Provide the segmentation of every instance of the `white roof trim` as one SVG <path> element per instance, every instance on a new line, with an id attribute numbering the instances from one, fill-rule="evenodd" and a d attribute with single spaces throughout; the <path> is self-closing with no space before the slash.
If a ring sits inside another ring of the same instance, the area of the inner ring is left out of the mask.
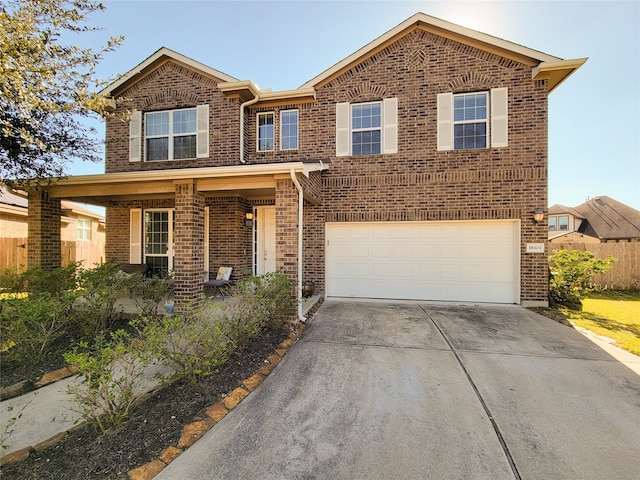
<path id="1" fill-rule="evenodd" d="M 561 61 L 562 59 L 480 32 L 422 13 L 417 13 L 394 28 L 366 45 L 341 61 L 305 83 L 300 88 L 312 87 L 349 65 L 392 38 L 415 24 L 422 23 L 446 30 L 456 34 L 531 58 L 540 62 L 552 62 Z"/>
<path id="2" fill-rule="evenodd" d="M 163 57 L 170 58 L 215 77 L 225 82 L 237 82 L 239 80 L 220 71 L 212 68 L 165 47 L 162 47 L 145 60 L 129 71 L 121 76 L 114 82 L 100 92 L 100 95 L 111 96 L 112 92 L 139 74 L 145 69 Z"/>
<path id="3" fill-rule="evenodd" d="M 241 176 L 289 174 L 292 169 L 296 173 L 301 173 L 308 177 L 311 172 L 327 170 L 328 166 L 320 161 L 311 163 L 301 162 L 294 162 L 267 164 L 229 166 L 223 167 L 188 168 L 169 170 L 159 170 L 128 172 L 120 172 L 101 174 L 71 176 L 61 179 L 54 183 L 51 187 L 91 184 L 101 184 L 156 181 L 190 179 L 236 177 Z"/>

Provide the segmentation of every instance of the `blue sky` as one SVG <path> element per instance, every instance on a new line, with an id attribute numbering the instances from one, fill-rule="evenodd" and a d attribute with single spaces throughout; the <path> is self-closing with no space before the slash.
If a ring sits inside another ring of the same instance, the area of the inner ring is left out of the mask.
<path id="1" fill-rule="evenodd" d="M 89 24 L 103 28 L 102 32 L 86 33 L 72 40 L 79 45 L 99 47 L 110 36 L 125 35 L 124 43 L 114 52 L 106 55 L 98 69 L 98 77 L 105 78 L 126 72 L 164 46 L 237 78 L 252 80 L 262 88 L 280 90 L 296 88 L 417 12 L 421 12 L 565 59 L 589 57 L 588 62 L 551 94 L 549 102 L 549 204 L 579 205 L 589 198 L 606 195 L 640 210 L 640 2 L 634 1 L 402 1 L 211 1 L 154 1 L 102 0 L 107 11 L 91 15 Z M 104 173 L 104 164 L 75 163 L 69 168 L 68 174 Z M 97 125 L 99 132 L 104 136 L 104 126 Z"/>

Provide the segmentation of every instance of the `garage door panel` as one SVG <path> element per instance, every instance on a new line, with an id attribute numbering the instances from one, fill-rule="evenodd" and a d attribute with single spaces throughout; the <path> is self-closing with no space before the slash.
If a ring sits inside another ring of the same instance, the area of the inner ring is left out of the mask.
<path id="1" fill-rule="evenodd" d="M 326 283 L 328 296 L 375 298 L 513 303 L 517 302 L 517 289 L 519 272 L 516 222 L 512 221 L 472 222 L 340 223 L 327 224 Z"/>

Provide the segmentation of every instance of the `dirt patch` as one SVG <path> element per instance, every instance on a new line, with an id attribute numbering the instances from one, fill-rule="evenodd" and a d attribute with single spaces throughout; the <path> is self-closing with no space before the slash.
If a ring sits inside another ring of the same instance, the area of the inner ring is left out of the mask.
<path id="1" fill-rule="evenodd" d="M 184 426 L 204 416 L 205 410 L 221 399 L 223 395 L 233 390 L 265 364 L 265 360 L 289 334 L 289 330 L 274 330 L 264 329 L 259 336 L 253 338 L 242 352 L 236 352 L 219 372 L 198 384 L 193 384 L 186 380 L 179 381 L 162 389 L 131 412 L 130 419 L 117 431 L 102 435 L 93 426 L 87 426 L 71 433 L 54 446 L 39 452 L 32 452 L 27 460 L 13 464 L 6 465 L 0 469 L 0 476 L 15 479 L 123 479 L 128 479 L 128 471 L 154 460 L 170 445 L 176 445 L 181 436 Z"/>

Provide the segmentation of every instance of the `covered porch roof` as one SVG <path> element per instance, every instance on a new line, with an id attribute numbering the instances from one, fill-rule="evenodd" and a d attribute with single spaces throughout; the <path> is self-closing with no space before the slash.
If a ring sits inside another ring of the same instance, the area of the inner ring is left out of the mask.
<path id="1" fill-rule="evenodd" d="M 289 177 L 292 173 L 309 177 L 312 172 L 319 172 L 328 169 L 328 160 L 309 161 L 214 167 L 153 170 L 72 176 L 59 179 L 45 188 L 51 198 L 62 198 L 95 205 L 108 206 L 115 200 L 173 198 L 175 194 L 175 183 L 193 179 L 198 192 L 209 192 L 222 195 L 237 195 L 250 199 L 272 198 L 275 194 L 276 179 L 285 175 Z M 312 203 L 319 203 L 320 199 L 314 197 L 312 193 L 304 190 L 304 198 Z"/>

